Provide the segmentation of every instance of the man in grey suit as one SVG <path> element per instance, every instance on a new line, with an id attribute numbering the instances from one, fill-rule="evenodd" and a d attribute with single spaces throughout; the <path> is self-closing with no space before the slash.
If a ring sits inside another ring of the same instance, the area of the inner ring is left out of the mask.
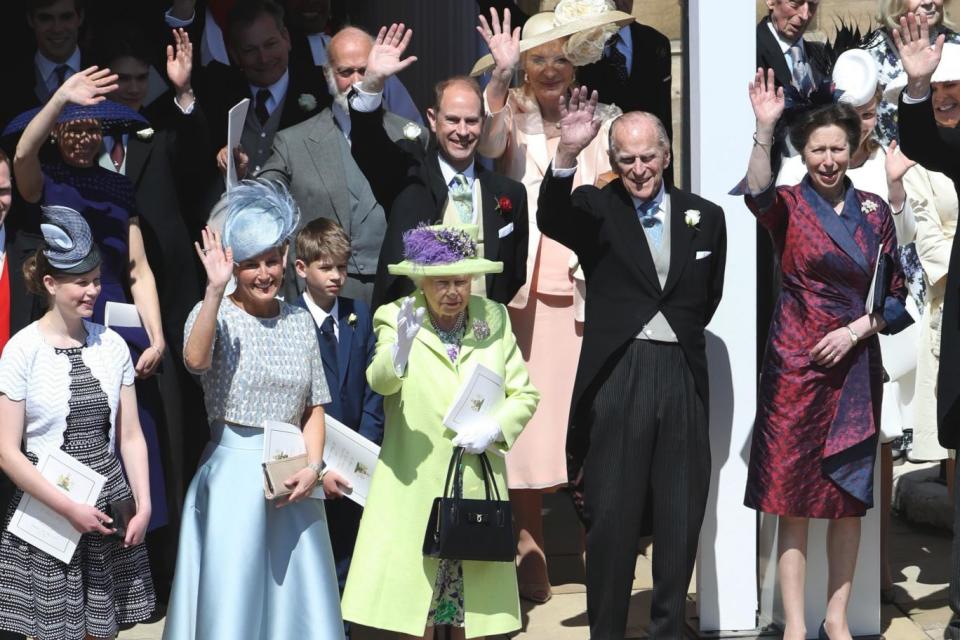
<path id="1" fill-rule="evenodd" d="M 271 156 L 256 176 L 282 182 L 287 185 L 301 209 L 301 226 L 319 217 L 335 219 L 352 238 L 352 253 L 348 265 L 348 277 L 341 294 L 347 297 L 371 302 L 379 255 L 386 228 L 386 216 L 368 181 L 351 155 L 349 109 L 346 98 L 353 84 L 361 80 L 368 56 L 398 56 L 397 47 L 375 43 L 370 35 L 356 28 L 347 28 L 335 35 L 328 48 L 332 68 L 338 71 L 327 76 L 335 104 L 300 124 L 281 131 L 275 137 Z M 383 116 L 384 129 L 393 141 L 408 141 L 409 146 L 424 149 L 428 135 L 420 126 L 387 111 Z M 289 251 L 283 293 L 285 300 L 294 299 L 303 291 L 294 271 L 295 251 Z M 339 56 L 353 57 L 359 46 L 362 50 L 361 64 L 338 65 Z"/>

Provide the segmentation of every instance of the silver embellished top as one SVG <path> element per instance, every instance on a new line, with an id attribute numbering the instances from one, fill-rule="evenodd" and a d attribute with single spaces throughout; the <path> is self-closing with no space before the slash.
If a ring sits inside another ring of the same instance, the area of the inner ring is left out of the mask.
<path id="1" fill-rule="evenodd" d="M 201 377 L 209 423 L 220 421 L 252 427 L 262 427 L 265 420 L 274 420 L 300 425 L 305 407 L 328 403 L 331 399 L 325 377 L 313 320 L 308 311 L 280 301 L 280 314 L 271 318 L 258 318 L 243 311 L 226 297 L 218 309 L 216 331 L 210 368 L 204 371 L 191 371 Z M 189 336 L 202 303 L 197 303 L 186 320 L 184 336 Z"/>

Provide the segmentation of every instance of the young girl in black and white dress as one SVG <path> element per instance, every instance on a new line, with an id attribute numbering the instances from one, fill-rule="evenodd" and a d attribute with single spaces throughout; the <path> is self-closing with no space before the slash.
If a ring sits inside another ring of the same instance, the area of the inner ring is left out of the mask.
<path id="1" fill-rule="evenodd" d="M 99 290 L 99 252 L 91 239 L 90 229 L 78 213 L 65 207 L 45 207 L 43 221 L 44 247 L 24 264 L 25 280 L 33 293 L 47 297 L 49 309 L 44 316 L 10 338 L 0 359 L 0 468 L 19 487 L 5 513 L 0 545 L 0 629 L 44 640 L 78 640 L 115 637 L 121 625 L 147 620 L 154 608 L 155 600 L 146 551 L 142 543 L 151 512 L 146 448 L 137 415 L 133 366 L 124 339 L 106 327 L 89 322 Z M 67 565 L 5 530 L 24 491 L 67 519 L 82 536 L 71 561 Z M 74 502 L 40 474 L 34 466 L 45 452 L 59 449 L 107 478 L 94 507 Z M 133 497 L 137 506 L 122 538 L 114 536 L 113 521 L 105 512 L 109 503 Z M 124 468 L 114 454 L 119 449 Z"/>

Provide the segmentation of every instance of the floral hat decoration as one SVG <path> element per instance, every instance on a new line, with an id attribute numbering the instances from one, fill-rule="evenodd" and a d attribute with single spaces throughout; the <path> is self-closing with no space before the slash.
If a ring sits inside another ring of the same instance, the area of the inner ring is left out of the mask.
<path id="1" fill-rule="evenodd" d="M 504 263 L 492 261 L 479 257 L 477 242 L 479 228 L 475 225 L 447 226 L 440 225 L 432 226 L 422 225 L 403 233 L 404 259 L 401 263 L 388 265 L 389 274 L 414 277 L 423 276 L 445 276 L 476 275 L 502 272 Z"/>
<path id="2" fill-rule="evenodd" d="M 607 40 L 622 27 L 633 22 L 635 18 L 629 14 L 615 9 L 611 0 L 560 0 L 552 11 L 542 12 L 531 16 L 525 23 L 521 34 L 520 51 L 524 52 L 560 38 L 569 38 L 564 45 L 564 53 L 573 65 L 578 67 L 597 62 L 602 56 Z M 469 74 L 475 76 L 486 72 L 496 66 L 491 53 L 479 59 Z"/>
<path id="3" fill-rule="evenodd" d="M 212 228 L 221 230 L 223 246 L 232 248 L 234 262 L 240 263 L 273 248 L 282 246 L 296 230 L 300 219 L 300 211 L 289 191 L 280 182 L 258 179 L 243 181 L 223 194 L 211 213 L 208 223 Z"/>

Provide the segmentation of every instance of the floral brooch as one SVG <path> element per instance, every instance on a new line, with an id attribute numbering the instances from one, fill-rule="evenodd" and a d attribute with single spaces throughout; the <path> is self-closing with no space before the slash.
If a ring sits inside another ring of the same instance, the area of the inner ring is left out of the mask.
<path id="1" fill-rule="evenodd" d="M 153 128 L 148 127 L 135 132 L 138 139 L 147 141 L 151 139 L 155 133 Z"/>
<path id="2" fill-rule="evenodd" d="M 861 205 L 861 212 L 864 214 L 868 214 L 872 213 L 878 209 L 877 203 L 872 200 L 867 199 L 863 201 Z"/>
<path id="3" fill-rule="evenodd" d="M 694 229 L 698 229 L 701 219 L 701 212 L 698 210 L 690 209 L 685 212 L 684 216 L 684 220 L 687 226 Z"/>
<path id="4" fill-rule="evenodd" d="M 351 312 L 348 316 L 347 321 L 348 325 L 352 327 L 356 327 L 356 326 L 358 319 L 356 314 Z"/>
<path id="5" fill-rule="evenodd" d="M 510 214 L 513 210 L 513 204 L 510 198 L 506 196 L 500 196 L 497 200 L 495 208 L 495 212 L 500 215 L 503 216 Z"/>
<path id="6" fill-rule="evenodd" d="M 476 338 L 481 341 L 487 339 L 490 334 L 489 326 L 485 320 L 479 319 L 474 319 L 472 325 L 473 332 Z"/>
<path id="7" fill-rule="evenodd" d="M 304 112 L 311 112 L 317 108 L 317 100 L 315 96 L 305 92 L 298 97 L 298 105 Z"/>

